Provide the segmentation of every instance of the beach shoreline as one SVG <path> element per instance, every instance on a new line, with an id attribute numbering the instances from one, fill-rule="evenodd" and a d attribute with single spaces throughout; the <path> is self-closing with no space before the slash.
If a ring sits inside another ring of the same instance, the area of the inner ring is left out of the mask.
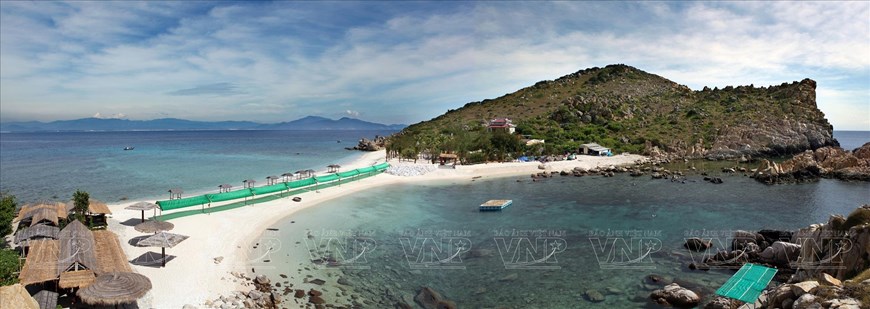
<path id="1" fill-rule="evenodd" d="M 152 279 L 153 290 L 140 300 L 140 306 L 158 308 L 179 308 L 188 304 L 202 307 L 207 301 L 231 294 L 235 291 L 251 289 L 247 280 L 239 279 L 230 273 L 247 274 L 251 272 L 249 254 L 267 229 L 289 218 L 298 211 L 319 205 L 327 201 L 377 187 L 401 183 L 417 183 L 464 179 L 490 179 L 517 176 L 528 176 L 543 171 L 539 162 L 517 162 L 481 164 L 446 168 L 420 162 L 393 160 L 387 161 L 394 166 L 429 166 L 431 172 L 416 176 L 397 176 L 386 173 L 324 189 L 306 192 L 296 195 L 302 198 L 302 202 L 294 202 L 288 197 L 225 211 L 184 217 L 171 220 L 175 227 L 172 233 L 186 235 L 191 237 L 174 248 L 166 248 L 167 260 L 166 268 L 138 265 L 132 265 L 134 270 Z M 156 249 L 133 246 L 133 238 L 146 235 L 133 230 L 132 226 L 139 222 L 140 212 L 127 210 L 123 208 L 137 201 L 109 205 L 113 213 L 109 226 L 122 240 L 122 246 L 129 259 L 133 260 Z M 549 162 L 545 164 L 547 171 L 558 172 L 579 167 L 586 169 L 602 167 L 631 165 L 647 161 L 646 157 L 635 155 L 619 155 L 610 157 L 579 156 L 577 160 Z M 341 167 L 343 171 L 369 166 L 386 161 L 385 150 L 364 154 L 354 161 Z M 219 263 L 214 262 L 217 257 L 223 258 Z"/>

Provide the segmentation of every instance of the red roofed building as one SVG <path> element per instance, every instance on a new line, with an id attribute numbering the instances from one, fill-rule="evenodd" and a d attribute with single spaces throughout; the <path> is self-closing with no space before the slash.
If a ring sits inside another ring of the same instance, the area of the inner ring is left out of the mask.
<path id="1" fill-rule="evenodd" d="M 495 118 L 490 121 L 487 127 L 489 131 L 502 130 L 511 134 L 515 133 L 515 126 L 509 118 Z"/>

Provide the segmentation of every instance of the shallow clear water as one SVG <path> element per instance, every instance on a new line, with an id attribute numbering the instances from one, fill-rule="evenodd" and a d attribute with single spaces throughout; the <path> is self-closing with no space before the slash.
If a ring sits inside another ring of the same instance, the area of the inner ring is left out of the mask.
<path id="1" fill-rule="evenodd" d="M 420 185 L 410 184 L 378 188 L 301 211 L 282 222 L 268 238 L 281 243 L 281 248 L 270 262 L 255 261 L 251 264 L 281 283 L 278 273 L 295 277 L 311 275 L 328 281 L 324 286 L 304 284 L 300 288 L 326 289 L 335 303 L 349 304 L 347 295 L 358 294 L 370 307 L 389 306 L 399 300 L 411 303 L 420 286 L 430 286 L 464 308 L 518 307 L 529 308 L 567 308 L 590 307 L 632 308 L 648 306 L 649 288 L 641 283 L 646 275 L 655 274 L 675 278 L 708 298 L 733 272 L 724 271 L 696 272 L 685 268 L 694 256 L 681 247 L 685 239 L 703 231 L 719 247 L 725 247 L 733 230 L 795 229 L 827 220 L 830 213 L 847 213 L 863 203 L 870 203 L 870 184 L 824 180 L 808 184 L 767 186 L 743 176 L 722 176 L 725 184 L 713 185 L 691 175 L 687 183 L 619 175 L 613 178 L 591 177 L 558 177 L 535 183 L 524 177 Z M 478 212 L 477 205 L 489 199 L 513 199 L 513 205 L 500 212 Z M 583 292 L 591 288 L 606 294 L 605 302 L 596 305 L 584 299 Z M 354 282 L 353 292 L 333 294 L 338 276 Z M 320 265 L 311 261 L 332 256 L 333 265 Z M 304 251 L 302 264 L 292 263 Z"/>
<path id="2" fill-rule="evenodd" d="M 375 134 L 386 135 L 391 132 L 367 131 L 163 131 L 159 132 L 80 132 L 6 133 L 0 134 L 0 191 L 15 195 L 22 203 L 44 200 L 67 200 L 76 189 L 88 191 L 92 197 L 113 203 L 124 197 L 131 199 L 152 198 L 163 198 L 169 188 L 182 188 L 188 195 L 209 190 L 216 190 L 217 185 L 224 183 L 241 185 L 243 179 L 253 179 L 265 182 L 266 176 L 306 169 L 322 170 L 329 164 L 343 162 L 359 156 L 360 152 L 344 150 L 344 147 L 354 146 L 361 137 L 372 138 Z M 133 151 L 123 151 L 125 146 L 135 146 Z"/>

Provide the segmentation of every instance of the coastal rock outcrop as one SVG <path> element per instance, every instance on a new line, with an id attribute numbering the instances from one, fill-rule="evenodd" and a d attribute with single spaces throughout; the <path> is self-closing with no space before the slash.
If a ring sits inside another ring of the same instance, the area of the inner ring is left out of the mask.
<path id="1" fill-rule="evenodd" d="M 653 291 L 650 295 L 651 299 L 660 305 L 671 306 L 678 308 L 692 308 L 698 306 L 700 302 L 700 298 L 697 293 L 682 287 L 676 283 L 672 283 L 661 289 Z"/>
<path id="2" fill-rule="evenodd" d="M 366 138 L 361 138 L 356 146 L 347 148 L 345 148 L 349 150 L 372 151 L 378 151 L 384 149 L 387 137 L 375 135 L 374 139 L 370 140 Z"/>
<path id="3" fill-rule="evenodd" d="M 762 160 L 753 177 L 758 181 L 769 184 L 814 181 L 820 178 L 835 178 L 845 180 L 851 180 L 870 181 L 870 143 L 867 143 L 851 152 L 838 147 L 824 147 L 812 151 L 808 150 L 795 156 L 791 159 L 778 164 L 767 160 Z"/>
<path id="4" fill-rule="evenodd" d="M 821 225 L 813 225 L 799 230 L 793 237 L 797 241 L 802 243 L 802 249 L 798 258 L 800 267 L 795 276 L 798 280 L 819 278 L 824 271 L 838 280 L 846 280 L 870 268 L 870 204 L 858 208 L 845 217 L 838 215 L 831 216 L 827 224 Z"/>

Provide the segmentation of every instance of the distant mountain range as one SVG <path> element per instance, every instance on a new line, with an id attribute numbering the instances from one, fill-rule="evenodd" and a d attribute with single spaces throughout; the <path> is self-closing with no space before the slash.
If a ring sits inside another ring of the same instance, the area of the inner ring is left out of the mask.
<path id="1" fill-rule="evenodd" d="M 315 116 L 308 116 L 293 121 L 270 124 L 266 124 L 247 121 L 225 121 L 215 122 L 195 121 L 171 118 L 148 120 L 108 119 L 98 118 L 87 118 L 71 120 L 63 120 L 48 122 L 31 121 L 27 122 L 0 122 L 0 132 L 31 132 L 54 131 L 156 131 L 179 130 L 393 130 L 397 131 L 403 129 L 407 125 L 399 124 L 388 125 L 376 123 L 345 117 L 336 120 Z"/>

